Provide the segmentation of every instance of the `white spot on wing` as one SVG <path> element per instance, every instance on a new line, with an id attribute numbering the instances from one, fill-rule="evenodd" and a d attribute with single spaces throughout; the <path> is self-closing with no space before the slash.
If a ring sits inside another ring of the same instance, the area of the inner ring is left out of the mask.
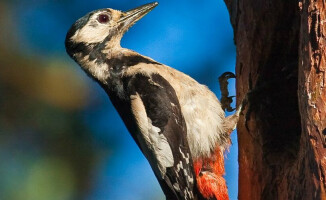
<path id="1" fill-rule="evenodd" d="M 192 184 L 193 184 L 193 180 L 194 181 L 192 176 L 190 175 L 192 174 L 188 174 L 186 169 L 182 170 L 184 171 L 184 175 L 186 176 L 188 182 Z"/>
<path id="2" fill-rule="evenodd" d="M 168 167 L 172 167 L 174 163 L 173 155 L 172 150 L 168 142 L 166 137 L 160 133 L 161 129 L 153 125 L 151 119 L 148 118 L 146 113 L 145 108 L 138 93 L 135 95 L 130 95 L 132 110 L 138 125 L 140 133 L 137 137 L 140 143 L 142 149 L 145 155 L 149 161 L 155 173 L 162 178 L 165 176 L 167 166 Z"/>
<path id="3" fill-rule="evenodd" d="M 188 188 L 185 189 L 185 195 L 186 193 L 185 197 L 187 200 L 189 196 L 190 199 L 193 199 L 194 198 L 193 193 L 191 190 L 190 192 Z"/>
<path id="4" fill-rule="evenodd" d="M 190 158 L 190 156 L 188 152 L 186 157 L 185 155 L 182 151 L 180 147 L 179 146 L 179 150 L 181 154 L 183 159 L 185 159 L 187 164 L 189 164 Z"/>
<path id="5" fill-rule="evenodd" d="M 162 179 L 166 172 L 166 167 L 172 167 L 174 163 L 174 161 L 172 151 L 170 146 L 166 138 L 163 134 L 159 134 L 161 130 L 159 128 L 152 125 L 152 121 L 148 118 L 149 136 L 150 141 L 149 142 L 149 148 L 152 148 L 156 157 L 158 160 L 158 166 L 160 170 L 162 177 Z"/>
<path id="6" fill-rule="evenodd" d="M 181 160 L 177 165 L 177 172 L 180 172 L 180 169 L 183 169 L 183 164 Z"/>
<path id="7" fill-rule="evenodd" d="M 174 183 L 173 186 L 176 191 L 180 191 L 180 188 L 178 183 Z"/>

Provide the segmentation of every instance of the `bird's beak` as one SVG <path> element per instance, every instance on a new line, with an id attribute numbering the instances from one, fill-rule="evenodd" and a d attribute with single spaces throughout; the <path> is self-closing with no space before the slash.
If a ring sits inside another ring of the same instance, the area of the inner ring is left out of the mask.
<path id="1" fill-rule="evenodd" d="M 129 28 L 136 22 L 143 17 L 152 10 L 158 5 L 158 2 L 154 2 L 152 3 L 146 4 L 131 10 L 127 11 L 123 13 L 123 16 L 118 22 L 120 29 L 120 30 L 125 31 Z"/>

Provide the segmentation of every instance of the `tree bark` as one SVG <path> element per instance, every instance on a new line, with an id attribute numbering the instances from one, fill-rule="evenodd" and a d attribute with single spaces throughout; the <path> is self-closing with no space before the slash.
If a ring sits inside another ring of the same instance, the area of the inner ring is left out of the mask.
<path id="1" fill-rule="evenodd" d="M 234 30 L 234 39 L 237 49 L 236 73 L 237 77 L 237 103 L 239 104 L 247 93 L 249 102 L 244 113 L 241 117 L 238 126 L 239 160 L 239 200 L 272 199 L 326 199 L 325 189 L 326 185 L 326 75 L 326 0 L 304 0 L 300 2 L 293 0 L 224 0 L 230 13 L 231 23 Z"/>

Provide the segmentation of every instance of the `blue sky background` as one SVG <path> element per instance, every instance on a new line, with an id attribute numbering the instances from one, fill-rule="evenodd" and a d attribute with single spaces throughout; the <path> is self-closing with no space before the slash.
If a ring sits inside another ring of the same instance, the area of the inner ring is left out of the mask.
<path id="1" fill-rule="evenodd" d="M 4 44 L 14 52 L 27 59 L 39 60 L 44 64 L 39 67 L 50 69 L 66 68 L 78 77 L 62 83 L 63 87 L 75 84 L 73 80 L 78 80 L 87 92 L 83 99 L 83 105 L 74 110 L 75 119 L 86 127 L 88 140 L 87 148 L 91 148 L 95 158 L 94 162 L 90 163 L 89 175 L 86 181 L 87 191 L 77 196 L 76 183 L 72 182 L 64 197 L 56 199 L 92 199 L 96 200 L 113 199 L 128 199 L 132 200 L 151 199 L 164 199 L 160 188 L 147 162 L 134 142 L 102 89 L 85 75 L 83 71 L 65 54 L 64 41 L 66 33 L 73 22 L 91 10 L 108 7 L 121 10 L 127 10 L 149 2 L 141 0 L 99 0 L 95 1 L 79 0 L 59 0 L 55 1 L 45 0 L 21 0 L 19 1 L 4 1 L 1 6 L 5 6 L 8 19 L 1 19 L 0 24 L 2 29 L 11 29 L 0 37 L 0 43 Z M 233 42 L 233 33 L 225 3 L 221 0 L 207 0 L 203 1 L 185 0 L 174 1 L 170 0 L 162 0 L 156 8 L 127 32 L 121 43 L 122 47 L 129 48 L 188 74 L 201 83 L 207 85 L 220 98 L 218 78 L 225 70 L 234 72 L 235 64 L 235 48 Z M 31 166 L 36 166 L 37 174 L 45 168 L 36 161 L 19 168 L 22 157 L 41 158 L 47 157 L 48 153 L 40 143 L 30 138 L 26 141 L 21 140 L 22 145 L 26 143 L 26 147 L 17 159 L 9 159 L 8 164 L 0 166 L 0 170 L 7 174 L 13 170 L 12 174 L 18 177 L 17 181 L 28 173 Z M 231 200 L 237 199 L 238 164 L 237 159 L 237 141 L 235 131 L 232 135 L 232 145 L 226 159 L 226 176 Z M 17 143 L 12 139 L 0 148 L 0 159 L 7 159 L 11 148 L 16 148 Z M 0 190 L 12 195 L 6 186 L 8 182 L 0 180 Z M 235 95 L 234 81 L 229 86 L 231 95 Z M 9 133 L 8 129 L 0 127 L 0 132 Z M 49 121 L 55 124 L 52 112 Z M 37 139 L 42 132 L 34 135 Z M 0 55 L 0 61 L 4 62 L 4 58 Z M 54 127 L 52 132 L 56 132 L 58 127 Z M 64 120 L 58 116 L 55 120 Z M 50 68 L 47 63 L 54 63 Z M 36 129 L 29 129 L 34 134 Z M 21 133 L 25 129 L 15 131 Z M 29 181 L 24 179 L 28 187 Z M 33 188 L 25 190 L 33 192 Z M 31 146 L 37 149 L 32 151 Z M 8 174 L 8 180 L 12 178 Z M 65 113 L 69 111 L 59 111 Z"/>

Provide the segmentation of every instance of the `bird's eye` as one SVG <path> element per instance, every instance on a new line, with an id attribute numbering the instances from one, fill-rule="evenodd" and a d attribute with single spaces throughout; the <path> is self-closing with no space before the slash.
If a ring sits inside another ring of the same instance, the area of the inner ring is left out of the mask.
<path id="1" fill-rule="evenodd" d="M 101 23 L 107 23 L 109 20 L 109 16 L 106 14 L 101 14 L 99 15 L 97 20 Z"/>

